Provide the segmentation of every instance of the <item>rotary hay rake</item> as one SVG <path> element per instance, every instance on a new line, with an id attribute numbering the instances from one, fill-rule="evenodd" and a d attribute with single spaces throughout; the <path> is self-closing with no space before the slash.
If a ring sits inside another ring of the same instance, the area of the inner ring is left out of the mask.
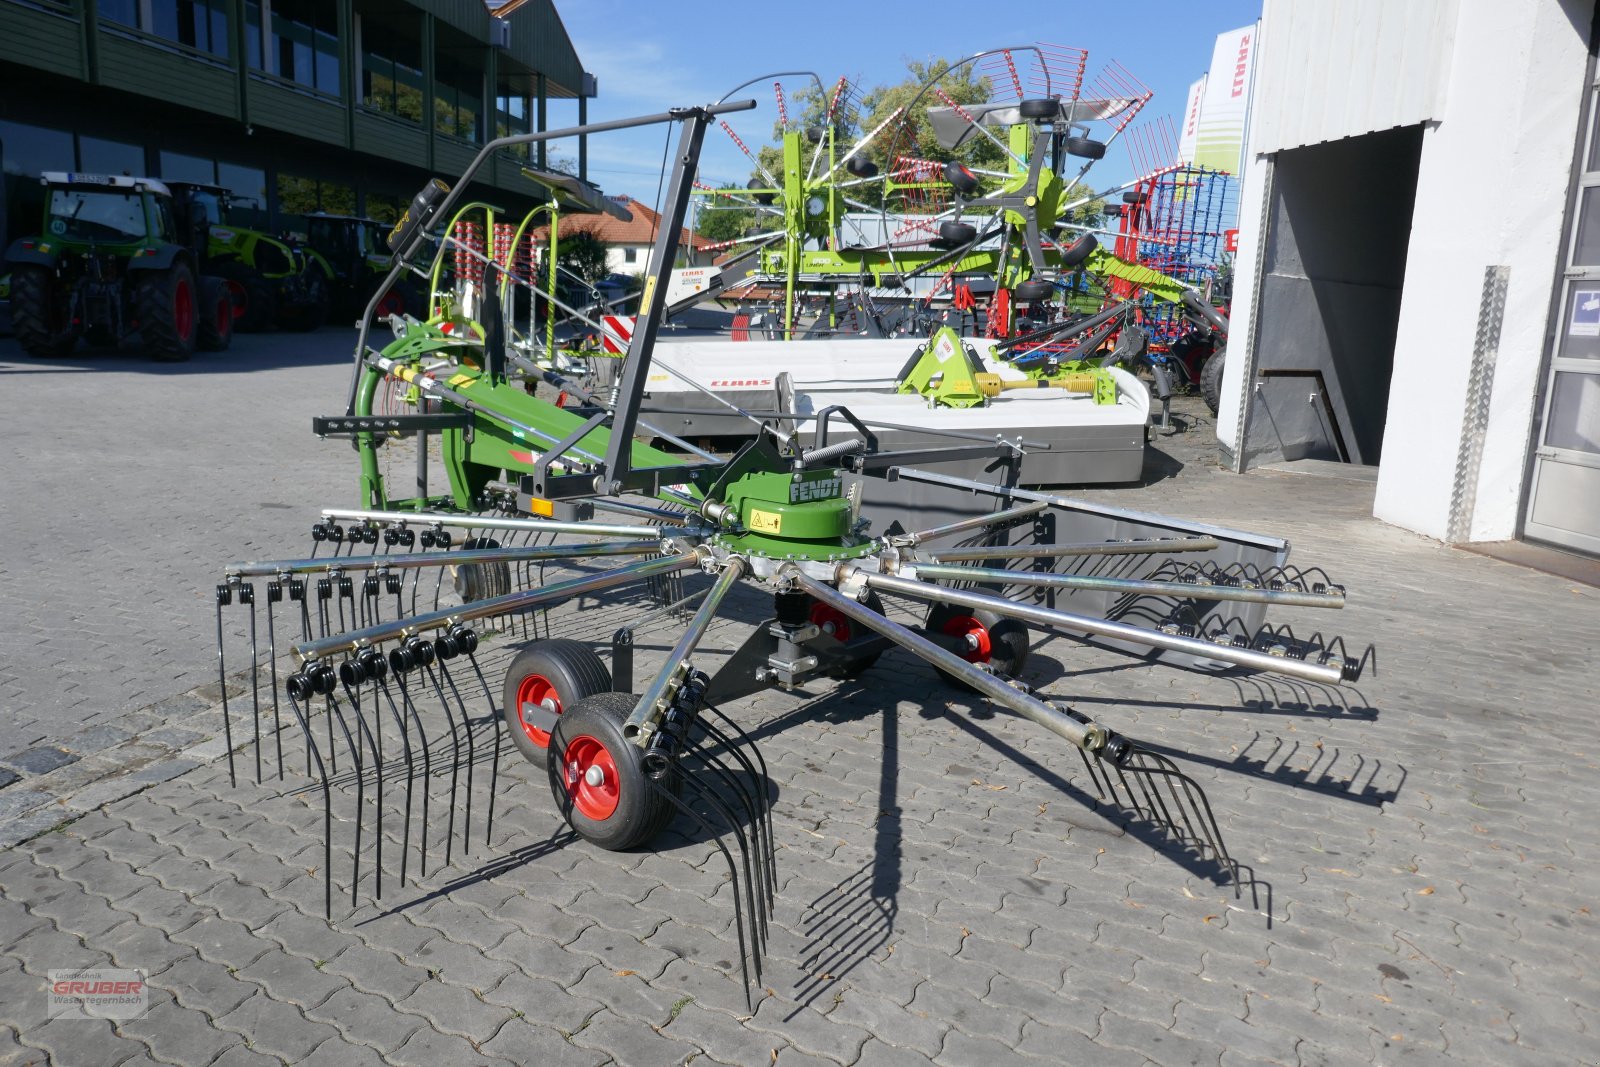
<path id="1" fill-rule="evenodd" d="M 352 434 L 363 459 L 363 508 L 322 512 L 307 557 L 231 564 L 216 590 L 219 672 L 227 694 L 230 664 L 249 692 L 224 701 L 231 776 L 236 740 L 253 749 L 255 778 L 298 779 L 300 759 L 282 736 L 298 732 L 312 804 L 320 796 L 326 912 L 333 919 L 335 803 L 351 803 L 350 906 L 358 908 L 367 857 L 372 896 L 428 878 L 431 859 L 492 845 L 504 742 L 545 772 L 558 810 L 577 836 L 612 851 L 645 846 L 679 818 L 706 837 L 725 861 L 747 1000 L 752 1008 L 776 896 L 773 783 L 755 740 L 722 708 L 753 692 L 863 674 L 890 647 L 909 651 L 961 686 L 1061 736 L 1077 753 L 1102 800 L 1129 820 L 1141 820 L 1241 894 L 1244 881 L 1202 788 L 1170 758 L 1069 707 L 1031 692 L 1020 680 L 1033 626 L 1211 667 L 1242 667 L 1325 687 L 1355 680 L 1364 666 L 1337 641 L 1262 625 L 1265 606 L 1340 608 L 1345 592 L 1320 574 L 1287 567 L 1283 542 L 918 470 L 915 463 L 996 453 L 988 443 L 887 454 L 845 409 L 821 414 L 813 443 L 768 424 L 732 458 L 659 452 L 633 442 L 664 296 L 654 284 L 671 263 L 705 126 L 734 103 L 491 142 L 455 190 L 497 149 L 509 144 L 650 123 L 682 125 L 664 216 L 614 407 L 572 412 L 534 399 L 507 372 L 490 263 L 484 323 L 456 332 L 482 341 L 416 349 L 410 329 L 383 353 L 368 349 L 363 328 L 347 414 L 313 421 L 321 434 Z M 878 475 L 995 504 L 922 530 L 872 536 L 851 479 Z M 404 430 L 438 433 L 451 495 L 390 500 L 373 457 L 379 435 Z M 737 588 L 769 595 L 774 608 L 713 676 L 695 668 L 696 652 Z M 589 644 L 552 635 L 546 610 L 605 593 L 628 618 L 615 635 L 610 670 Z M 420 194 L 392 237 L 397 261 L 389 285 L 440 235 L 455 193 L 437 182 Z M 683 619 L 662 667 L 633 685 L 631 633 L 645 621 Z M 439 408 L 413 415 L 371 414 L 377 381 L 401 380 Z M 421 358 L 451 360 L 448 379 L 417 374 Z M 890 618 L 890 603 L 919 610 L 920 625 Z M 852 433 L 829 441 L 829 424 L 843 420 Z M 645 590 L 646 601 L 614 599 L 626 588 Z M 1214 611 L 1232 604 L 1244 613 L 1230 621 Z M 597 510 L 629 521 L 597 522 Z"/>

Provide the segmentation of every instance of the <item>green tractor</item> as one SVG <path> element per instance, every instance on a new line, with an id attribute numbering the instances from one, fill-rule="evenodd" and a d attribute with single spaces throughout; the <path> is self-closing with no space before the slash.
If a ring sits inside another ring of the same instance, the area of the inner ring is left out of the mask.
<path id="1" fill-rule="evenodd" d="M 305 215 L 308 254 L 320 264 L 331 279 L 332 305 L 337 315 L 349 319 L 362 318 L 372 297 L 391 268 L 392 256 L 385 241 L 391 226 L 370 218 L 319 212 Z M 386 292 L 375 313 L 380 320 L 394 314 L 408 314 L 425 318 L 427 311 L 422 293 L 403 279 Z"/>
<path id="2" fill-rule="evenodd" d="M 41 236 L 20 238 L 7 249 L 13 329 L 23 349 L 35 358 L 68 356 L 84 338 L 93 346 L 121 347 L 136 337 L 152 358 L 165 361 L 187 360 L 196 348 L 221 351 L 231 343 L 234 317 L 228 290 L 220 278 L 199 274 L 204 258 L 197 247 L 183 240 L 170 190 L 161 182 L 150 178 L 47 172 L 40 177 L 46 192 Z"/>
<path id="3" fill-rule="evenodd" d="M 175 181 L 170 184 L 179 209 L 179 217 L 205 230 L 206 270 L 225 280 L 232 297 L 239 330 L 250 332 L 278 327 L 309 332 L 321 326 L 327 320 L 334 276 L 326 264 L 294 243 L 245 226 L 239 212 L 245 203 L 221 186 Z"/>

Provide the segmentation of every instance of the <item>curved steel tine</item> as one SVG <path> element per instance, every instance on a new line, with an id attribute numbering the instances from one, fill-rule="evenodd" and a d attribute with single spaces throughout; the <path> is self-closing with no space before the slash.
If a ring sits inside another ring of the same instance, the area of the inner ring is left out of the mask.
<path id="1" fill-rule="evenodd" d="M 1203 836 L 1195 836 L 1196 843 L 1203 841 L 1210 846 L 1217 861 L 1228 870 L 1233 880 L 1237 896 L 1241 895 L 1239 867 L 1226 849 L 1212 809 L 1202 787 L 1189 776 L 1181 771 L 1171 759 L 1133 744 L 1133 754 L 1151 759 L 1157 765 L 1144 768 L 1142 773 L 1154 775 L 1158 774 L 1166 778 L 1171 789 L 1174 781 L 1182 786 L 1185 797 L 1189 800 Z"/>
<path id="2" fill-rule="evenodd" d="M 765 893 L 766 876 L 760 852 L 758 817 L 753 802 L 728 769 L 718 760 L 694 746 L 684 746 L 683 755 L 691 755 L 723 782 L 739 797 L 751 829 L 751 838 L 756 847 L 748 850 L 744 833 L 735 824 L 734 829 L 740 841 L 741 852 L 745 861 L 746 877 L 750 884 L 752 913 L 757 921 L 752 927 L 757 933 L 757 942 L 764 950 L 765 942 L 765 927 L 768 920 Z M 724 801 L 722 805 L 730 821 L 737 818 L 732 809 Z M 708 787 L 696 783 L 696 787 L 703 791 L 709 798 L 712 794 Z M 761 884 L 762 891 L 759 895 L 754 892 L 754 886 Z"/>
<path id="3" fill-rule="evenodd" d="M 219 689 L 222 695 L 222 708 L 230 783 L 230 787 L 237 787 L 235 764 L 232 740 L 231 719 L 226 680 L 223 614 L 223 607 L 227 599 L 231 599 L 231 591 L 227 585 L 218 585 L 216 597 L 216 619 Z"/>
<path id="4" fill-rule="evenodd" d="M 379 718 L 378 731 L 372 730 L 367 721 L 359 697 L 359 686 L 353 689 L 346 687 L 350 693 L 352 706 L 356 716 L 359 734 L 366 742 L 375 772 L 375 831 L 374 836 L 375 858 L 375 900 L 381 900 L 383 867 L 382 862 L 384 795 L 384 765 L 379 739 L 381 735 L 381 718 L 375 710 L 374 715 Z M 373 682 L 373 698 L 376 705 L 376 682 Z"/>
<path id="5" fill-rule="evenodd" d="M 698 782 L 691 776 L 684 775 L 680 779 L 684 786 L 692 790 L 726 821 L 733 831 L 740 850 L 744 869 L 746 894 L 751 914 L 752 948 L 752 961 L 757 985 L 762 981 L 762 955 L 766 934 L 764 919 L 758 927 L 757 920 L 757 905 L 750 864 L 747 842 L 732 812 L 714 792 Z M 733 886 L 736 897 L 739 889 L 737 877 Z"/>
<path id="6" fill-rule="evenodd" d="M 702 707 L 701 725 L 739 759 L 756 784 L 756 791 L 760 807 L 767 860 L 768 883 L 766 889 L 768 897 L 769 913 L 775 897 L 775 844 L 773 834 L 770 790 L 771 780 L 765 761 L 753 739 L 729 717 L 718 708 L 709 705 Z M 724 735 L 712 724 L 704 719 L 704 712 L 709 712 L 728 725 L 734 736 Z M 754 758 L 754 765 L 744 751 L 747 747 Z"/>
<path id="7" fill-rule="evenodd" d="M 1079 746 L 1071 746 L 1079 756 L 1094 783 L 1098 799 L 1104 802 L 1107 798 L 1101 786 L 1100 781 L 1087 754 Z"/>
<path id="8" fill-rule="evenodd" d="M 257 786 L 262 783 L 261 762 L 260 712 L 259 676 L 260 672 L 256 608 L 253 583 L 243 583 L 238 590 L 240 602 L 249 607 L 251 660 L 252 729 L 254 746 L 255 778 Z"/>
<path id="9" fill-rule="evenodd" d="M 403 889 L 406 882 L 408 851 L 410 839 L 414 783 L 414 759 L 407 725 L 388 687 L 387 679 L 375 682 L 375 692 L 381 692 L 401 737 L 407 776 L 404 815 L 401 846 L 400 884 Z"/>
<path id="10" fill-rule="evenodd" d="M 465 852 L 470 850 L 470 825 L 472 809 L 474 766 L 475 762 L 475 743 L 469 713 L 445 661 L 442 657 L 437 662 L 438 672 L 448 687 L 460 713 L 467 744 L 466 789 L 462 841 Z M 447 701 L 446 710 L 449 714 L 449 706 Z"/>
<path id="11" fill-rule="evenodd" d="M 450 792 L 450 803 L 447 820 L 446 839 L 446 867 L 452 863 L 456 800 L 461 760 L 459 735 L 456 723 L 447 699 L 431 666 L 424 663 L 421 669 L 440 700 L 451 733 L 452 757 Z"/>
<path id="12" fill-rule="evenodd" d="M 489 846 L 492 833 L 492 825 L 495 811 L 499 761 L 503 727 L 502 716 L 490 686 L 477 660 L 474 652 L 468 651 L 466 656 L 485 694 L 494 728 L 494 740 L 491 769 L 491 777 L 485 831 L 485 847 Z"/>
<path id="13" fill-rule="evenodd" d="M 1130 755 L 1140 761 L 1138 769 L 1140 773 L 1151 774 L 1158 768 L 1165 781 L 1174 806 L 1178 811 L 1188 838 L 1196 842 L 1201 840 L 1200 834 L 1190 820 L 1188 809 L 1184 806 L 1171 776 L 1173 774 L 1181 774 L 1175 764 L 1161 754 L 1135 747 Z M 1157 764 L 1154 770 L 1145 764 L 1147 760 Z M 1159 796 L 1159 783 L 1151 782 Z M 1174 833 L 1178 832 L 1177 824 L 1173 824 Z"/>
<path id="14" fill-rule="evenodd" d="M 430 746 L 418 712 L 407 685 L 403 674 L 396 674 L 396 681 L 401 694 L 402 704 L 418 732 L 420 749 L 423 756 L 423 782 L 421 810 L 421 827 L 419 848 L 420 866 L 420 877 L 427 877 L 427 847 L 429 828 L 429 801 L 431 789 L 431 755 Z"/>
<path id="15" fill-rule="evenodd" d="M 350 750 L 351 760 L 354 765 L 356 789 L 355 830 L 355 845 L 353 853 L 353 871 L 351 891 L 351 904 L 353 909 L 357 904 L 363 823 L 364 795 L 364 767 L 360 750 L 352 735 L 337 696 L 330 694 L 326 700 L 330 720 L 337 718 L 340 729 Z M 350 694 L 350 687 L 345 686 L 346 693 Z"/>
<path id="16" fill-rule="evenodd" d="M 284 776 L 281 713 L 278 691 L 278 681 L 273 604 L 281 601 L 284 590 L 281 582 L 274 580 L 268 584 L 266 616 L 269 645 L 269 678 L 272 696 L 273 724 L 278 778 L 281 782 Z"/>
<path id="17" fill-rule="evenodd" d="M 733 898 L 735 913 L 735 926 L 740 952 L 740 964 L 746 996 L 747 1007 L 753 1015 L 755 1009 L 751 992 L 750 969 L 747 960 L 749 953 L 746 940 L 743 908 L 740 901 L 737 867 L 731 854 L 722 840 L 723 835 L 714 830 L 703 816 L 668 789 L 651 779 L 651 787 L 660 791 L 672 805 L 691 819 L 721 852 L 727 864 L 730 878 L 733 885 Z"/>
<path id="18" fill-rule="evenodd" d="M 305 713 L 301 709 L 298 702 L 291 692 L 287 694 L 291 709 L 302 730 L 307 745 L 308 763 L 314 758 L 324 800 L 324 860 L 323 869 L 325 884 L 325 908 L 326 916 L 331 922 L 332 912 L 331 906 L 333 885 L 331 863 L 331 791 L 328 775 Z"/>

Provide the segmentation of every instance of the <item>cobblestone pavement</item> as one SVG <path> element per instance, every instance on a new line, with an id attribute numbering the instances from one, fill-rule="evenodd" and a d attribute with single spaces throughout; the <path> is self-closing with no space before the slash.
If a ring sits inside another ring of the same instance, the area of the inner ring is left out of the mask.
<path id="1" fill-rule="evenodd" d="M 1337 631 L 1378 645 L 1378 671 L 1342 693 L 1157 667 L 1062 639 L 1039 640 L 1025 680 L 1172 755 L 1206 787 L 1233 852 L 1255 878 L 1240 899 L 1205 866 L 1114 811 L 1096 808 L 1075 755 L 1035 726 L 942 685 L 927 668 L 894 650 L 859 682 L 742 700 L 728 709 L 759 737 L 777 787 L 778 897 L 762 998 L 748 1015 L 738 979 L 729 886 L 707 841 L 672 834 L 656 852 L 611 855 L 570 839 L 552 808 L 542 771 L 510 756 L 503 765 L 493 837 L 422 881 L 349 906 L 350 853 L 334 855 L 335 922 L 324 922 L 320 800 L 299 777 L 259 786 L 194 750 L 186 770 L 0 853 L 0 1063 L 170 1063 L 985 1064 L 1594 1064 L 1600 1033 L 1596 898 L 1600 729 L 1594 718 L 1600 602 L 1595 590 L 1442 547 L 1370 519 L 1370 484 L 1269 472 L 1239 478 L 1215 470 L 1199 432 L 1161 442 L 1151 485 L 1084 495 L 1290 537 L 1298 563 L 1323 563 L 1351 592 Z M 166 575 L 199 603 L 187 613 L 131 602 L 151 640 L 197 671 L 209 652 L 209 560 L 297 549 L 323 466 L 301 480 L 284 457 L 315 451 L 298 428 L 236 446 L 277 459 L 229 474 L 232 498 L 303 505 L 239 534 L 218 524 L 188 532 Z M 46 1019 L 45 973 L 84 965 L 142 969 L 150 978 L 149 1014 L 119 1023 Z M 552 619 L 555 632 L 595 638 L 636 608 L 621 602 Z M 214 507 L 201 462 L 168 484 L 172 508 Z M 641 652 L 661 655 L 674 632 L 664 625 L 641 635 Z M 731 621 L 713 631 L 713 648 L 731 648 L 743 631 Z M 78 595 L 79 572 L 50 592 L 60 604 Z M 240 385 L 237 410 L 263 407 Z M 348 808 L 334 837 L 349 849 Z M 257 488 L 265 469 L 284 481 Z"/>

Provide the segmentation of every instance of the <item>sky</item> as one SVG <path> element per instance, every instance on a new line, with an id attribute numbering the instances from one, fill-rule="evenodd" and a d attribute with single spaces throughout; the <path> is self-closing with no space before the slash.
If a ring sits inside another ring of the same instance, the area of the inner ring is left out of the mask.
<path id="1" fill-rule="evenodd" d="M 1144 0 L 1136 4 L 1092 4 L 1077 0 L 1038 5 L 1003 1 L 992 8 L 969 1 L 812 0 L 805 4 L 696 5 L 656 0 L 555 0 L 583 67 L 598 78 L 599 96 L 589 101 L 588 119 L 596 122 L 714 101 L 747 79 L 778 71 L 814 71 L 829 87 L 843 75 L 864 89 L 904 80 L 908 60 L 959 59 L 983 50 L 1046 42 L 1088 50 L 1088 78 L 1115 59 L 1155 94 L 1134 126 L 1160 115 L 1180 119 L 1189 85 L 1208 69 L 1216 34 L 1250 24 L 1260 17 L 1261 0 Z M 657 127 L 589 137 L 589 178 L 610 195 L 628 195 L 655 205 L 666 130 Z M 702 178 L 743 181 L 752 169 L 727 134 L 715 128 L 708 132 L 701 165 Z M 738 94 L 758 99 L 759 109 L 728 120 L 752 150 L 768 140 L 777 111 L 769 78 Z M 1114 145 L 1104 161 L 1095 165 L 1091 184 L 1104 189 L 1134 174 L 1127 152 Z M 576 101 L 549 101 L 549 128 L 577 123 Z M 558 143 L 556 153 L 576 158 L 576 141 Z"/>

